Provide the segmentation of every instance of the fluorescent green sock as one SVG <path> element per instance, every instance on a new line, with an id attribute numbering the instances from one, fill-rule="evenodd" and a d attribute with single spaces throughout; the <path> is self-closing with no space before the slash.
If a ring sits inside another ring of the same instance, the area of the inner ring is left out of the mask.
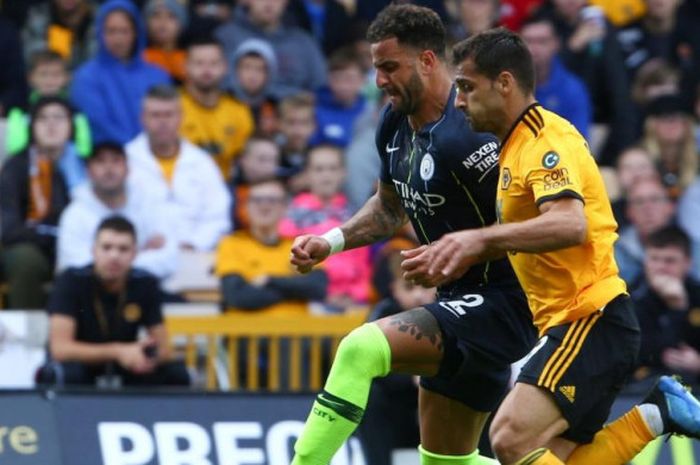
<path id="1" fill-rule="evenodd" d="M 388 375 L 391 364 L 391 351 L 387 340 L 380 328 L 375 323 L 368 323 L 354 330 L 344 338 L 339 347 L 323 391 L 317 396 L 302 433 L 295 445 L 295 456 L 291 465 L 328 465 L 333 456 L 355 429 L 362 418 L 367 402 L 370 388 L 373 378 Z"/>
<path id="2" fill-rule="evenodd" d="M 479 455 L 478 449 L 471 453 L 466 455 L 442 455 L 425 450 L 421 444 L 418 448 L 420 455 L 420 464 L 423 465 L 500 465 L 497 460 Z"/>

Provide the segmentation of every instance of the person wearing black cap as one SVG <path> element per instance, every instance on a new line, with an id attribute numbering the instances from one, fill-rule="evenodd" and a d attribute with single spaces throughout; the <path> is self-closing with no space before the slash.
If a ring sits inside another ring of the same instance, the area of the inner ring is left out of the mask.
<path id="1" fill-rule="evenodd" d="M 58 217 L 69 202 L 68 179 L 59 166 L 59 161 L 74 130 L 72 121 L 73 111 L 64 99 L 56 97 L 47 97 L 39 100 L 34 107 L 31 116 L 30 132 L 31 142 L 27 149 L 7 161 L 0 173 L 0 231 L 2 246 L 0 265 L 4 276 L 9 286 L 8 303 L 11 308 L 26 309 L 43 307 L 46 297 L 42 289 L 43 284 L 51 278 L 54 261 Z"/>
<path id="2" fill-rule="evenodd" d="M 664 184 L 669 190 L 671 197 L 676 198 L 693 182 L 698 173 L 699 162 L 698 157 L 698 150 L 695 143 L 692 117 L 684 101 L 678 94 L 661 95 L 651 101 L 647 108 L 647 115 L 644 126 L 643 146 L 648 150 L 656 162 Z"/>

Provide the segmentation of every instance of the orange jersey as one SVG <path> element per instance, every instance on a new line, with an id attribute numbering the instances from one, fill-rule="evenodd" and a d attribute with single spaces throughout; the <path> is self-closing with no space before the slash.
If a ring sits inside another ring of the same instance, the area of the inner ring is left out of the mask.
<path id="1" fill-rule="evenodd" d="M 546 253 L 532 253 L 512 252 L 507 255 L 527 296 L 535 324 L 542 335 L 549 328 L 587 316 L 602 307 L 618 295 L 626 292 L 626 285 L 619 275 L 613 252 L 613 245 L 617 238 L 616 224 L 602 178 L 585 140 L 568 121 L 534 103 L 521 115 L 503 142 L 499 161 L 500 175 L 497 193 L 497 210 L 500 223 L 522 222 L 534 218 L 540 214 L 538 206 L 545 202 L 566 196 L 583 200 L 587 227 L 587 235 L 584 244 Z"/>

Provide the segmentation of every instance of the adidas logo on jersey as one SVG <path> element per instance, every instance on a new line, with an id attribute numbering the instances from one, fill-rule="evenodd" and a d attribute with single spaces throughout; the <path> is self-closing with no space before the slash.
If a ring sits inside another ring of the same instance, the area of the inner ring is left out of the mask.
<path id="1" fill-rule="evenodd" d="M 576 387 L 574 386 L 561 386 L 560 385 L 559 390 L 572 404 L 575 400 L 575 397 Z"/>

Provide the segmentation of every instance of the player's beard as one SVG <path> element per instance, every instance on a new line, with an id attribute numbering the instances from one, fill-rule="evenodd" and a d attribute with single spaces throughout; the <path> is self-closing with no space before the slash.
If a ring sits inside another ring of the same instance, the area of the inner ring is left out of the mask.
<path id="1" fill-rule="evenodd" d="M 419 106 L 419 103 L 424 91 L 424 86 L 417 72 L 414 71 L 405 87 L 403 89 L 399 89 L 400 99 L 398 104 L 394 110 L 407 115 L 410 115 L 416 112 Z"/>

